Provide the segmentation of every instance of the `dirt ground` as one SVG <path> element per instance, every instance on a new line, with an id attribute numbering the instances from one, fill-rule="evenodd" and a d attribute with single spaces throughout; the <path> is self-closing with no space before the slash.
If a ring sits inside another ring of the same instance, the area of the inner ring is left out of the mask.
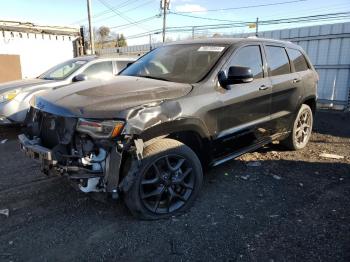
<path id="1" fill-rule="evenodd" d="M 18 145 L 15 139 L 18 129 L 9 128 L 0 130 L 0 140 L 9 139 L 6 143 L 0 145 L 0 209 L 9 209 L 9 217 L 0 214 L 0 261 L 214 261 L 350 261 L 350 113 L 318 112 L 315 130 L 308 148 L 299 152 L 284 151 L 280 145 L 271 145 L 210 170 L 205 174 L 204 185 L 200 195 L 192 209 L 184 215 L 167 220 L 148 222 L 134 219 L 121 201 L 106 203 L 96 201 L 84 194 L 75 191 L 64 179 L 57 177 L 46 177 L 40 173 L 38 164 L 25 157 L 18 149 Z M 320 153 L 330 153 L 345 156 L 339 160 L 320 157 Z M 253 161 L 259 161 L 260 166 L 246 166 Z"/>

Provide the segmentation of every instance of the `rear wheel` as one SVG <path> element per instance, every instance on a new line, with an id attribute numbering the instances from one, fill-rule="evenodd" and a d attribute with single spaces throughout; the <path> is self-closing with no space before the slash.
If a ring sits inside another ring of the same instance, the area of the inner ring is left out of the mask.
<path id="1" fill-rule="evenodd" d="M 134 215 L 143 219 L 154 219 L 165 218 L 187 210 L 191 205 L 198 194 L 201 186 L 203 177 L 201 165 L 199 160 L 195 153 L 187 146 L 173 139 L 161 139 L 146 147 L 144 151 L 144 157 L 142 160 L 141 165 L 136 172 L 136 179 L 130 190 L 125 195 L 125 203 Z"/>
<path id="2" fill-rule="evenodd" d="M 282 143 L 290 149 L 293 150 L 299 150 L 305 148 L 311 136 L 313 124 L 313 113 L 311 109 L 308 105 L 304 104 L 300 107 L 300 108 L 296 118 L 293 125 L 293 128 L 290 134 Z"/>

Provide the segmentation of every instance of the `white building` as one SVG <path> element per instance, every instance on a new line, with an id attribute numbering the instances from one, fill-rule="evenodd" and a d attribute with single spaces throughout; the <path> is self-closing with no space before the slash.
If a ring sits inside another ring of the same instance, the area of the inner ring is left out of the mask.
<path id="1" fill-rule="evenodd" d="M 80 33 L 78 28 L 73 28 L 50 26 L 40 26 L 30 23 L 26 23 L 6 21 L 0 21 L 0 82 L 11 80 L 18 79 L 19 75 L 16 71 L 20 71 L 20 79 L 36 77 L 51 67 L 75 56 L 79 53 L 78 41 Z M 18 66 L 18 59 L 20 68 L 13 68 Z"/>

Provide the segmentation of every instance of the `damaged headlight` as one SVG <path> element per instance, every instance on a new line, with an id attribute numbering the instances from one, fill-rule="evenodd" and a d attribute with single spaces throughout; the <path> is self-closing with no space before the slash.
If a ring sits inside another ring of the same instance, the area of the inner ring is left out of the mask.
<path id="1" fill-rule="evenodd" d="M 0 103 L 6 102 L 11 100 L 13 99 L 20 93 L 21 89 L 16 89 L 14 90 L 13 90 L 0 94 Z"/>
<path id="2" fill-rule="evenodd" d="M 77 131 L 88 134 L 92 137 L 97 138 L 114 138 L 121 134 L 122 131 L 125 123 L 122 121 L 116 121 L 112 120 L 104 121 L 97 121 L 84 119 L 80 118 L 78 121 L 77 126 Z"/>

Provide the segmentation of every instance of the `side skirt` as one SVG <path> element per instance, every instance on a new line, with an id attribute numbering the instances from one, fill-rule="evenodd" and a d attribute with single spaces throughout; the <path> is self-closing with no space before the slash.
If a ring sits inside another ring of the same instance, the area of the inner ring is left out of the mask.
<path id="1" fill-rule="evenodd" d="M 263 139 L 233 152 L 232 153 L 225 156 L 224 157 L 214 158 L 210 164 L 210 166 L 214 167 L 219 165 L 236 158 L 246 153 L 252 152 L 253 151 L 264 146 L 265 145 L 270 143 L 275 140 L 279 140 L 277 139 L 285 135 L 285 133 L 279 133 L 267 138 Z"/>

